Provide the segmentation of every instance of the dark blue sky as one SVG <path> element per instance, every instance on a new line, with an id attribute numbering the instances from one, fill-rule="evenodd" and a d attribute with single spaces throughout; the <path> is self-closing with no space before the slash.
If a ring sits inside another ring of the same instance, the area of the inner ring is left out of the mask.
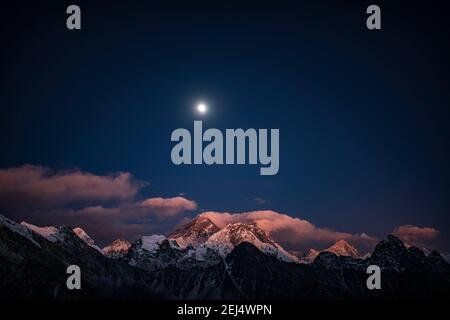
<path id="1" fill-rule="evenodd" d="M 435 227 L 441 231 L 441 241 L 448 241 L 450 232 L 449 219 L 449 82 L 448 12 L 440 0 L 425 4 L 378 2 L 382 9 L 382 31 L 370 32 L 365 27 L 367 1 L 297 1 L 293 3 L 245 3 L 145 1 L 76 1 L 82 7 L 82 30 L 73 32 L 65 28 L 65 9 L 70 3 L 65 1 L 45 4 L 25 1 L 7 9 L 2 17 L 0 148 L 0 169 L 30 163 L 60 169 L 76 167 L 98 174 L 119 171 L 131 171 L 137 178 L 150 182 L 143 196 L 172 196 L 182 193 L 198 202 L 201 209 L 235 212 L 266 208 L 305 218 L 318 225 L 353 232 L 366 232 L 381 236 L 402 224 Z M 231 128 L 280 128 L 280 170 L 277 176 L 259 176 L 259 166 L 174 166 L 170 160 L 170 133 L 179 126 L 192 130 L 194 119 L 200 118 L 191 110 L 198 100 L 205 100 L 211 109 L 203 119 L 204 127 Z M 262 206 L 248 199 L 262 197 L 268 202 Z"/>

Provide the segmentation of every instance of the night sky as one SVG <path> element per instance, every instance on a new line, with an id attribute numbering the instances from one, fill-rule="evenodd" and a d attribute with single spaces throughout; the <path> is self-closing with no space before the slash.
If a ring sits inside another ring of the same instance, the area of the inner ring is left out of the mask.
<path id="1" fill-rule="evenodd" d="M 382 31 L 369 31 L 366 27 L 368 1 L 233 2 L 107 1 L 65 1 L 51 2 L 21 1 L 2 8 L 1 27 L 0 170 L 30 164 L 64 171 L 76 168 L 97 175 L 105 175 L 115 172 L 131 172 L 137 180 L 149 182 L 139 191 L 138 198 L 182 196 L 195 201 L 199 209 L 178 215 L 177 219 L 192 217 L 203 210 L 238 212 L 267 209 L 305 219 L 318 226 L 351 233 L 364 232 L 380 238 L 402 224 L 439 229 L 435 247 L 450 252 L 449 150 L 450 80 L 448 33 L 448 12 L 444 1 L 421 2 L 375 1 L 382 9 Z M 193 121 L 202 119 L 204 128 L 280 128 L 280 170 L 276 176 L 259 176 L 259 165 L 236 166 L 174 166 L 170 158 L 170 133 L 177 128 L 193 129 Z M 66 6 L 77 3 L 82 9 L 82 31 L 66 30 Z M 5 195 L 0 202 L 0 211 L 14 218 L 28 219 L 25 211 L 19 214 L 8 209 L 8 199 Z M 200 99 L 209 105 L 209 113 L 201 117 L 193 108 Z"/>

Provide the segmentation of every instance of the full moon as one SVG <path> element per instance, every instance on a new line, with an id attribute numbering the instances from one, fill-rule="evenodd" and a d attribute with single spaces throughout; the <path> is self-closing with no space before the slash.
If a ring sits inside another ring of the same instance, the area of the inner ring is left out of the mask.
<path id="1" fill-rule="evenodd" d="M 197 110 L 201 113 L 203 114 L 206 113 L 207 109 L 207 108 L 206 104 L 202 103 L 199 103 L 197 106 Z"/>

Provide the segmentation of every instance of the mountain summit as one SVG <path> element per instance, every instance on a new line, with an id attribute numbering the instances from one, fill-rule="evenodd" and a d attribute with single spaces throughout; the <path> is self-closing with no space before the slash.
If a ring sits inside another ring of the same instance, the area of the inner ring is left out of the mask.
<path id="1" fill-rule="evenodd" d="M 180 248 L 192 247 L 196 252 L 196 256 L 201 256 L 207 251 L 214 251 L 223 257 L 227 256 L 236 246 L 243 242 L 247 242 L 251 243 L 264 253 L 274 256 L 281 260 L 289 262 L 298 262 L 297 258 L 286 251 L 277 243 L 266 234 L 267 233 L 254 224 L 238 223 L 229 224 L 221 230 L 212 220 L 206 217 L 198 216 L 196 218 L 174 230 L 167 238 L 176 241 Z"/>
<path id="2" fill-rule="evenodd" d="M 241 243 L 246 242 L 250 243 L 257 247 L 261 251 L 272 256 L 276 257 L 281 260 L 289 262 L 298 262 L 297 258 L 285 250 L 277 243 L 267 235 L 265 231 L 253 224 L 239 223 L 235 223 L 227 225 L 227 226 L 214 234 L 206 241 L 205 246 L 216 250 L 224 257 L 229 254 L 232 250 Z"/>
<path id="3" fill-rule="evenodd" d="M 339 256 L 348 256 L 353 258 L 357 258 L 361 257 L 357 249 L 346 241 L 342 239 L 338 241 L 333 245 L 324 251 L 335 253 L 333 254 L 335 254 Z"/>
<path id="4" fill-rule="evenodd" d="M 63 234 L 67 227 L 61 227 L 57 228 L 53 226 L 40 227 L 23 221 L 19 224 L 29 230 L 38 234 L 52 242 L 63 241 Z M 76 235 L 88 245 L 93 248 L 99 252 L 103 254 L 103 251 L 96 245 L 94 240 L 80 227 L 77 227 L 72 229 L 75 235 Z"/>
<path id="5" fill-rule="evenodd" d="M 301 259 L 302 262 L 309 263 L 313 262 L 318 255 L 323 252 L 328 252 L 333 253 L 338 256 L 346 256 L 354 258 L 361 258 L 361 256 L 357 249 L 345 240 L 341 239 L 334 244 L 328 248 L 323 250 L 310 249 L 307 255 Z"/>
<path id="6" fill-rule="evenodd" d="M 171 233 L 167 237 L 168 239 L 175 240 L 179 246 L 183 248 L 189 246 L 195 247 L 204 243 L 208 240 L 209 237 L 221 229 L 208 218 L 200 216 L 197 216 L 196 218 L 189 222 L 177 228 Z"/>
<path id="7" fill-rule="evenodd" d="M 113 258 L 117 258 L 124 257 L 127 253 L 131 245 L 128 241 L 122 239 L 118 239 L 114 241 L 109 245 L 103 248 L 102 250 L 107 257 Z"/>

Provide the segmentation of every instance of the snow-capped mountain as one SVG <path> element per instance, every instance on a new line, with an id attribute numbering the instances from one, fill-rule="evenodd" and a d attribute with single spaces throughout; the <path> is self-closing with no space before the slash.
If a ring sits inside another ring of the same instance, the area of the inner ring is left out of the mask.
<path id="1" fill-rule="evenodd" d="M 203 245 L 196 247 L 189 246 L 184 248 L 180 247 L 176 241 L 161 235 L 154 235 L 150 236 L 144 236 L 140 239 L 131 245 L 124 259 L 131 265 L 150 271 L 165 268 L 169 266 L 174 266 L 180 269 L 188 269 L 200 266 L 206 266 L 216 264 L 221 260 L 219 255 L 214 250 L 207 248 Z"/>
<path id="2" fill-rule="evenodd" d="M 303 257 L 302 256 L 301 261 L 305 263 L 309 263 L 313 262 L 318 255 L 322 252 L 328 252 L 333 253 L 338 256 L 345 256 L 355 258 L 362 258 L 362 257 L 356 248 L 350 244 L 345 240 L 341 239 L 334 244 L 328 248 L 323 250 L 310 249 L 308 253 Z"/>
<path id="3" fill-rule="evenodd" d="M 57 228 L 53 226 L 40 227 L 23 221 L 20 224 L 20 225 L 42 236 L 48 240 L 52 242 L 63 241 L 63 237 L 62 237 L 61 233 L 64 227 Z M 72 229 L 75 234 L 87 244 L 91 247 L 103 254 L 103 251 L 96 245 L 94 240 L 81 228 L 77 227 Z"/>
<path id="4" fill-rule="evenodd" d="M 31 230 L 39 234 L 44 237 L 48 240 L 52 242 L 56 242 L 58 239 L 58 230 L 57 228 L 52 226 L 40 227 L 28 223 L 22 220 L 21 224 L 30 230 Z"/>
<path id="5" fill-rule="evenodd" d="M 243 242 L 249 242 L 265 253 L 287 262 L 298 262 L 298 258 L 289 253 L 273 240 L 260 228 L 254 224 L 234 223 L 235 224 L 230 224 L 221 230 L 215 233 L 205 242 L 205 246 L 213 249 L 219 252 L 220 255 L 224 257 L 228 255 L 236 246 Z"/>
<path id="6" fill-rule="evenodd" d="M 96 245 L 95 244 L 95 241 L 81 228 L 79 227 L 75 227 L 77 228 L 73 228 L 74 233 L 89 245 L 92 246 Z"/>
<path id="7" fill-rule="evenodd" d="M 209 218 L 198 216 L 196 218 L 189 222 L 177 228 L 171 233 L 166 237 L 169 239 L 175 240 L 180 247 L 184 248 L 188 246 L 196 247 L 206 242 L 210 236 L 219 231 L 221 229 L 212 222 Z"/>
<path id="8" fill-rule="evenodd" d="M 340 256 L 330 252 L 321 252 L 312 264 L 287 263 L 271 254 L 265 254 L 264 245 L 275 245 L 269 237 L 252 225 L 230 225 L 215 236 L 235 246 L 226 257 L 220 257 L 217 251 L 207 247 L 208 243 L 194 247 L 180 248 L 176 242 L 159 235 L 143 237 L 132 245 L 123 259 L 109 259 L 92 248 L 69 227 L 58 227 L 57 241 L 52 240 L 52 228 L 26 227 L 0 215 L 0 299 L 97 299 L 102 298 L 125 299 L 311 299 L 409 299 L 448 298 L 450 293 L 450 266 L 437 251 L 433 251 L 427 256 L 420 248 L 412 247 L 407 248 L 400 239 L 390 236 L 378 244 L 370 257 L 366 259 L 353 258 L 349 256 Z M 71 264 L 77 264 L 83 271 L 83 290 L 68 290 L 65 285 L 67 278 L 66 267 Z M 379 265 L 383 272 L 383 290 L 367 290 L 366 283 L 367 278 L 366 267 L 373 264 Z M 263 250 L 248 241 L 262 245 Z"/>
<path id="9" fill-rule="evenodd" d="M 220 230 L 209 218 L 199 216 L 186 224 L 178 228 L 167 237 L 159 235 L 155 235 L 148 237 L 143 237 L 138 241 L 132 245 L 126 257 L 131 265 L 134 265 L 148 270 L 152 270 L 171 265 L 177 266 L 183 269 L 201 266 L 216 264 L 224 258 L 238 245 L 243 242 L 248 242 L 253 244 L 260 250 L 265 253 L 287 262 L 298 262 L 298 259 L 293 255 L 289 253 L 273 240 L 261 229 L 255 225 L 240 223 L 231 224 Z"/>
<path id="10" fill-rule="evenodd" d="M 13 221 L 0 215 L 0 299 L 67 299 L 94 298 L 98 299 L 132 297 L 140 298 L 152 296 L 153 292 L 146 282 L 149 278 L 145 272 L 120 261 L 108 259 L 86 243 L 69 227 L 56 228 L 58 237 L 56 241 L 50 237 L 53 228 L 26 226 Z M 82 281 L 82 290 L 70 290 L 66 287 L 67 273 L 67 266 L 74 264 L 79 266 L 83 272 Z"/>
<path id="11" fill-rule="evenodd" d="M 103 251 L 96 245 L 94 240 L 81 228 L 79 227 L 77 227 L 73 229 L 73 230 L 76 235 L 86 243 L 93 248 L 103 254 Z"/>
<path id="12" fill-rule="evenodd" d="M 357 249 L 346 241 L 344 240 L 339 240 L 333 245 L 325 250 L 325 251 L 334 253 L 335 254 L 339 256 L 348 256 L 353 258 L 357 258 L 361 257 Z"/>
<path id="13" fill-rule="evenodd" d="M 106 256 L 115 259 L 124 257 L 128 252 L 128 251 L 131 246 L 131 244 L 127 241 L 123 239 L 117 239 L 114 241 L 109 245 L 103 248 L 102 250 Z"/>

